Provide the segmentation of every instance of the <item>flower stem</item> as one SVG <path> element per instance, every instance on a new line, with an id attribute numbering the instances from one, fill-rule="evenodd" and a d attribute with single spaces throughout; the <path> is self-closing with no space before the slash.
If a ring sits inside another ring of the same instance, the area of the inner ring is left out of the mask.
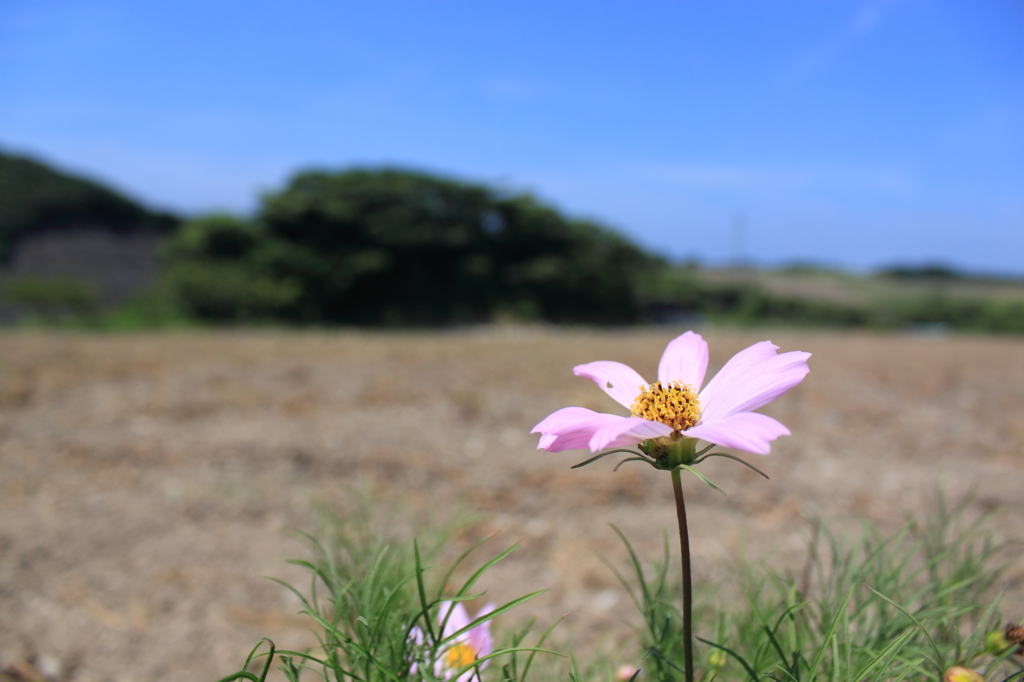
<path id="1" fill-rule="evenodd" d="M 692 592 L 690 554 L 686 514 L 682 488 L 680 471 L 677 467 L 671 471 L 676 506 L 680 540 L 682 577 L 683 611 L 684 665 L 686 682 L 694 682 L 692 633 Z"/>

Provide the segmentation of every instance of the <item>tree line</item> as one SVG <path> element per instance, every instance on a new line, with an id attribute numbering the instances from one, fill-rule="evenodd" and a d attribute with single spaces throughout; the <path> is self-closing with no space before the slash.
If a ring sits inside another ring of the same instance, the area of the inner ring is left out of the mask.
<path id="1" fill-rule="evenodd" d="M 188 317 L 215 322 L 277 321 L 300 324 L 348 324 L 397 326 L 487 322 L 502 319 L 568 324 L 690 323 L 704 321 L 748 325 L 776 324 L 841 328 L 868 327 L 885 329 L 913 327 L 1024 333 L 1024 298 L 965 298 L 936 293 L 909 297 L 895 295 L 857 304 L 775 294 L 751 283 L 710 283 L 691 270 L 649 253 L 610 229 L 591 222 L 570 219 L 528 195 L 505 195 L 484 186 L 400 170 L 349 170 L 340 172 L 305 172 L 294 177 L 283 190 L 265 195 L 255 216 L 247 221 L 233 216 L 209 216 L 186 223 L 167 246 L 165 282 Z M 920 271 L 902 268 L 885 276 L 949 280 L 955 273 L 927 268 Z"/>
<path id="2" fill-rule="evenodd" d="M 630 324 L 643 319 L 642 283 L 666 267 L 666 261 L 648 254 L 615 232 L 591 222 L 569 219 L 528 195 L 504 195 L 486 187 L 402 170 L 350 170 L 336 173 L 308 172 L 295 176 L 282 191 L 265 195 L 255 216 L 250 221 L 230 216 L 210 216 L 186 223 L 166 246 L 166 279 L 189 315 L 213 321 L 277 320 L 309 324 L 422 325 L 484 322 L 503 317 L 559 323 Z"/>
<path id="3" fill-rule="evenodd" d="M 0 280 L 0 305 L 13 302 L 41 313 L 44 318 L 117 319 L 132 327 L 165 324 L 240 324 L 428 326 L 507 320 L 561 324 L 695 323 L 703 320 L 730 324 L 892 328 L 935 325 L 952 329 L 1024 333 L 1024 297 L 964 297 L 935 292 L 915 296 L 893 295 L 868 302 L 846 304 L 774 293 L 752 283 L 706 281 L 698 269 L 672 264 L 601 224 L 570 218 L 528 194 L 502 192 L 488 186 L 399 169 L 359 169 L 299 172 L 281 189 L 263 195 L 253 216 L 207 215 L 185 220 L 154 212 L 92 181 L 61 174 L 34 160 L 0 154 L 0 263 L 19 239 L 35 230 L 93 221 L 115 231 L 146 230 L 165 235 L 160 281 L 131 304 L 110 314 L 100 311 L 88 284 L 67 280 Z M 953 270 L 893 268 L 886 277 L 950 281 L 958 276 Z"/>

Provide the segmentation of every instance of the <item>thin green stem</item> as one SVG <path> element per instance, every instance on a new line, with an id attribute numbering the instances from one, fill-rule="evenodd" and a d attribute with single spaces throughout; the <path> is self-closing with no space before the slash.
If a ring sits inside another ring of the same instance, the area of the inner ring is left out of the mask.
<path id="1" fill-rule="evenodd" d="M 692 631 L 692 588 L 690 556 L 687 521 L 681 481 L 680 469 L 676 468 L 671 471 L 676 506 L 680 540 L 682 579 L 683 605 L 684 670 L 686 682 L 694 682 L 694 677 Z"/>

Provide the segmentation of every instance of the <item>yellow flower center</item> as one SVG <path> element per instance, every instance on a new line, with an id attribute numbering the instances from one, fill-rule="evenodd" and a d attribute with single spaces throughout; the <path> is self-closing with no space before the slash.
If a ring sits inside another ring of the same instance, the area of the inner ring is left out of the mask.
<path id="1" fill-rule="evenodd" d="M 447 650 L 444 655 L 445 662 L 451 669 L 458 669 L 471 664 L 476 660 L 476 655 L 473 649 L 468 645 L 464 643 L 456 643 Z"/>
<path id="2" fill-rule="evenodd" d="M 697 394 L 690 385 L 675 381 L 664 387 L 659 381 L 645 387 L 641 387 L 641 392 L 630 408 L 632 416 L 666 424 L 678 432 L 684 431 L 697 423 L 700 417 L 700 404 Z"/>

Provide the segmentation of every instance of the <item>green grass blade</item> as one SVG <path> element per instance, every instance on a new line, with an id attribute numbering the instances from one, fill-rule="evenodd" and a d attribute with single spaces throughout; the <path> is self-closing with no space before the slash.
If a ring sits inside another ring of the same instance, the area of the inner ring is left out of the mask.
<path id="1" fill-rule="evenodd" d="M 879 597 L 897 609 L 909 618 L 925 636 L 935 656 L 936 673 L 941 677 L 944 667 L 942 655 L 936 643 L 929 632 L 918 619 L 903 607 L 873 588 L 869 585 L 864 585 L 870 590 Z"/>
<path id="2" fill-rule="evenodd" d="M 463 634 L 467 633 L 485 622 L 489 621 L 537 595 L 545 593 L 548 590 L 538 590 L 510 601 L 503 605 L 473 620 L 465 626 L 439 641 L 440 645 L 456 639 Z"/>
<path id="3" fill-rule="evenodd" d="M 559 618 L 550 626 L 549 626 L 538 640 L 537 647 L 542 647 L 544 643 L 553 630 L 568 616 L 564 615 Z M 519 679 L 519 682 L 524 682 L 527 678 L 529 671 L 537 651 L 533 651 L 527 658 L 522 675 Z"/>
<path id="4" fill-rule="evenodd" d="M 421 608 L 421 613 L 425 629 L 431 642 L 436 642 L 437 638 L 434 633 L 433 626 L 429 613 L 431 604 L 428 603 L 423 578 L 424 570 L 422 566 L 418 544 L 414 539 L 414 555 L 417 590 Z"/>
<path id="5" fill-rule="evenodd" d="M 466 559 L 477 549 L 488 541 L 496 536 L 499 532 L 495 532 L 475 542 L 456 559 L 445 574 L 437 589 L 435 601 L 441 601 L 444 592 L 453 574 L 462 563 Z"/>
<path id="6" fill-rule="evenodd" d="M 834 635 L 835 630 L 843 615 L 854 592 L 855 586 L 851 586 L 847 592 L 843 600 L 836 613 L 832 619 L 823 637 L 815 657 L 808 669 L 808 675 L 810 679 L 813 679 L 830 645 L 830 640 Z"/>
<path id="7" fill-rule="evenodd" d="M 747 673 L 753 682 L 759 682 L 759 678 L 757 674 L 744 658 L 734 651 L 724 646 L 700 637 L 695 638 L 708 645 L 721 650 L 725 652 L 737 660 Z"/>
<path id="8" fill-rule="evenodd" d="M 519 547 L 520 543 L 516 542 L 508 548 L 483 564 L 464 584 L 457 594 L 456 597 L 464 597 L 473 584 L 488 570 L 497 563 L 508 556 Z"/>

